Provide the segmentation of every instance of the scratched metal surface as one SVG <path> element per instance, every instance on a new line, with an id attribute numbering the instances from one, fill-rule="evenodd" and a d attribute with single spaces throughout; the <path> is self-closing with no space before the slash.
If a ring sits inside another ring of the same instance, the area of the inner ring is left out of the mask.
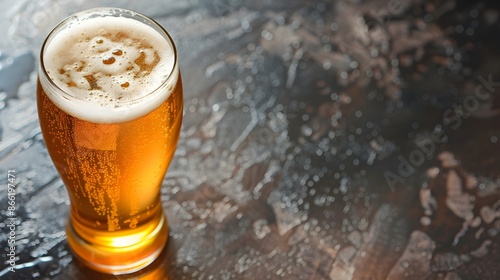
<path id="1" fill-rule="evenodd" d="M 497 2 L 380 0 L 364 1 L 245 1 L 239 0 L 193 1 L 132 1 L 8 0 L 0 2 L 0 230 L 1 279 L 499 279 L 500 269 L 500 45 L 499 6 Z M 48 156 L 38 125 L 35 100 L 36 72 L 39 48 L 48 31 L 59 21 L 73 12 L 97 6 L 117 6 L 136 10 L 154 18 L 170 31 L 179 49 L 185 92 L 185 114 L 181 138 L 161 194 L 171 229 L 168 246 L 158 261 L 142 272 L 124 277 L 109 277 L 85 269 L 70 256 L 63 228 L 69 205 L 67 194 Z M 15 168 L 16 182 L 16 272 L 8 271 L 7 173 Z"/>

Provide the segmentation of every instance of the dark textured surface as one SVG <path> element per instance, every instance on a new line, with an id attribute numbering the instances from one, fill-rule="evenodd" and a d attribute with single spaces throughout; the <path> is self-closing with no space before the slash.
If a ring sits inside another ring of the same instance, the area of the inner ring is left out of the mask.
<path id="1" fill-rule="evenodd" d="M 0 271 L 1 279 L 398 279 L 499 279 L 500 256 L 500 44 L 499 5 L 494 1 L 282 1 L 202 0 L 184 1 L 48 1 L 9 0 L 0 2 L 0 212 L 0 257 L 7 260 L 7 170 L 16 170 L 16 272 Z M 63 228 L 69 205 L 67 194 L 47 154 L 38 124 L 35 100 L 37 59 L 42 40 L 56 23 L 73 12 L 97 6 L 116 6 L 136 10 L 154 18 L 171 32 L 179 50 L 185 93 L 185 114 L 181 137 L 174 159 L 164 181 L 162 196 L 170 227 L 169 243 L 161 258 L 143 272 L 124 277 L 105 276 L 83 268 L 70 256 Z"/>

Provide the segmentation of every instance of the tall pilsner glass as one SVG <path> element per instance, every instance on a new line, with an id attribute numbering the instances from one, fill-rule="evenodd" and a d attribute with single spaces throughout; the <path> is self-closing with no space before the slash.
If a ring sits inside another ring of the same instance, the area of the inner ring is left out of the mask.
<path id="1" fill-rule="evenodd" d="M 67 189 L 71 204 L 71 210 L 66 229 L 68 242 L 73 254 L 89 267 L 105 273 L 118 274 L 134 272 L 150 264 L 160 253 L 167 242 L 168 226 L 160 200 L 160 190 L 164 176 L 173 156 L 179 136 L 182 120 L 183 102 L 182 87 L 176 48 L 170 36 L 160 25 L 143 15 L 128 10 L 113 8 L 97 8 L 75 14 L 63 21 L 50 33 L 42 46 L 37 91 L 38 112 L 42 131 L 49 154 Z"/>

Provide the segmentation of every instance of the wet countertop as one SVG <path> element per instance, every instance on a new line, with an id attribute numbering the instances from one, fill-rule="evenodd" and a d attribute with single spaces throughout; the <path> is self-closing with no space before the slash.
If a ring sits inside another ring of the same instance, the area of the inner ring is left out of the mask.
<path id="1" fill-rule="evenodd" d="M 500 266 L 500 9 L 496 1 L 425 1 L 395 0 L 349 1 L 193 0 L 187 1 L 7 0 L 0 2 L 0 230 L 1 279 L 415 279 L 499 279 Z M 64 186 L 49 158 L 39 128 L 35 98 L 39 48 L 53 25 L 72 13 L 95 6 L 115 6 L 136 10 L 154 18 L 170 32 L 178 48 L 185 95 L 185 112 L 180 142 L 160 192 L 170 225 L 169 243 L 159 259 L 144 271 L 124 277 L 112 277 L 90 271 L 71 258 L 63 229 L 70 204 Z M 11 220 L 15 226 L 15 272 L 9 271 L 9 239 Z M 7 185 L 11 178 L 15 185 L 15 212 L 9 212 Z"/>

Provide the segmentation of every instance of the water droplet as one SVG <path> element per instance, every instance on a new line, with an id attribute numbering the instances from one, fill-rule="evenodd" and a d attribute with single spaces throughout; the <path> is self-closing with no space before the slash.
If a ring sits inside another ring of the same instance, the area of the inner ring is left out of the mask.
<path id="1" fill-rule="evenodd" d="M 477 9 L 472 9 L 469 13 L 472 18 L 477 18 L 479 14 L 479 13 Z"/>
<path id="2" fill-rule="evenodd" d="M 421 216 L 420 223 L 424 226 L 429 226 L 431 223 L 431 219 L 429 217 L 425 216 L 423 216 L 422 218 Z"/>
<path id="3" fill-rule="evenodd" d="M 263 30 L 261 33 L 261 35 L 264 39 L 268 40 L 272 40 L 273 38 L 273 34 L 267 30 Z"/>
<path id="4" fill-rule="evenodd" d="M 279 25 L 283 25 L 285 22 L 285 20 L 283 16 L 280 16 L 276 17 L 276 23 Z"/>
<path id="5" fill-rule="evenodd" d="M 330 30 L 334 32 L 338 30 L 339 26 L 337 23 L 334 22 L 330 24 Z"/>

